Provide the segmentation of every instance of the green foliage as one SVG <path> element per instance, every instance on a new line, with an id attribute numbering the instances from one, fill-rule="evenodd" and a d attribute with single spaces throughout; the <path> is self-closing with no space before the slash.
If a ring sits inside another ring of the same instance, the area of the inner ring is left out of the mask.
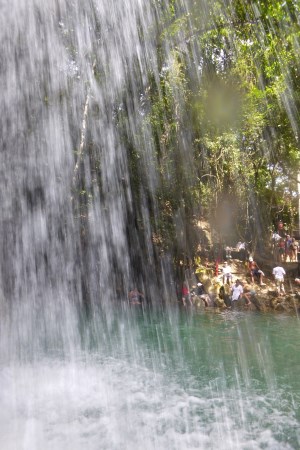
<path id="1" fill-rule="evenodd" d="M 292 229 L 297 219 L 297 175 L 300 169 L 299 143 L 300 73 L 299 55 L 300 47 L 299 13 L 300 5 L 298 0 L 268 0 L 262 1 L 230 0 L 150 0 L 159 22 L 143 35 L 142 26 L 139 34 L 141 39 L 155 39 L 157 54 L 150 52 L 149 73 L 140 75 L 139 61 L 128 67 L 128 83 L 116 101 L 115 110 L 106 112 L 118 130 L 127 158 L 119 167 L 126 167 L 126 176 L 116 170 L 117 185 L 123 188 L 125 206 L 132 235 L 138 235 L 141 246 L 151 236 L 153 244 L 162 253 L 168 251 L 177 262 L 191 259 L 197 252 L 202 235 L 199 230 L 200 219 L 210 222 L 216 232 L 214 238 L 227 243 L 236 243 L 238 239 L 264 242 L 272 224 L 282 218 Z M 84 155 L 91 170 L 92 177 L 88 184 L 85 179 L 84 164 L 80 165 L 74 189 L 74 212 L 83 227 L 88 223 L 90 206 L 103 194 L 105 170 L 101 154 L 105 149 L 98 148 L 88 131 L 103 113 L 101 103 L 92 98 L 89 111 Z M 95 80 L 100 86 L 110 78 L 106 67 L 96 59 L 100 52 L 96 51 L 90 56 Z M 76 59 L 76 52 L 65 36 L 70 57 Z M 206 271 L 200 260 L 194 259 L 198 274 Z M 51 106 L 52 99 L 46 91 L 42 101 Z M 133 124 L 132 117 L 135 113 L 140 119 Z M 67 93 L 60 93 L 59 101 L 63 101 Z M 76 82 L 70 80 L 71 89 L 76 89 Z M 155 174 L 150 185 L 148 172 Z M 148 250 L 143 248 L 145 259 Z"/>
<path id="2" fill-rule="evenodd" d="M 145 124 L 151 128 L 156 154 L 156 162 L 160 180 L 155 196 L 158 213 L 152 217 L 155 243 L 163 248 L 178 251 L 178 223 L 181 223 L 181 234 L 185 236 L 185 246 L 195 253 L 197 245 L 195 218 L 203 215 L 211 221 L 216 229 L 228 234 L 220 238 L 228 239 L 238 232 L 240 238 L 256 239 L 258 234 L 263 241 L 272 223 L 284 216 L 289 223 L 295 222 L 297 206 L 297 174 L 300 169 L 299 146 L 300 68 L 298 59 L 300 31 L 297 20 L 300 10 L 299 2 L 290 0 L 284 2 L 273 0 L 247 2 L 243 0 L 223 1 L 219 0 L 186 2 L 190 9 L 184 10 L 178 0 L 167 2 L 153 2 L 162 11 L 157 52 L 160 64 L 159 79 L 150 75 L 146 96 L 150 106 L 144 119 Z M 134 149 L 128 154 L 133 173 L 136 169 L 138 155 Z"/>

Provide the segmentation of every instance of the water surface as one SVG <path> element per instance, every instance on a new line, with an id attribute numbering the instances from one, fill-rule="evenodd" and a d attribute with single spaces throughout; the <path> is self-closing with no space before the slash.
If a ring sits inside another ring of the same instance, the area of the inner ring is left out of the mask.
<path id="1" fill-rule="evenodd" d="M 2 361 L 0 374 L 1 380 L 0 447 L 6 450 L 19 449 L 70 449 L 74 450 L 137 449 L 296 449 L 300 447 L 299 421 L 300 363 L 299 345 L 300 333 L 299 320 L 292 316 L 233 313 L 204 313 L 194 314 L 187 311 L 174 311 L 157 314 L 135 310 L 121 311 L 104 320 L 97 316 L 81 325 L 81 345 L 68 357 L 57 348 L 51 347 L 32 358 L 17 358 L 12 362 Z"/>

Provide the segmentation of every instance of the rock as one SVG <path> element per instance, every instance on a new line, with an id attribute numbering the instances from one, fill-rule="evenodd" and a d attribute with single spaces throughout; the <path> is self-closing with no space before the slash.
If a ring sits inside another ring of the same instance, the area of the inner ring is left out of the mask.
<path id="1" fill-rule="evenodd" d="M 295 299 L 293 295 L 287 295 L 285 298 L 285 302 L 290 303 L 294 303 L 295 301 Z"/>
<path id="2" fill-rule="evenodd" d="M 277 306 L 280 302 L 279 298 L 275 297 L 271 299 L 270 302 L 270 307 L 274 308 L 275 310 Z"/>
<path id="3" fill-rule="evenodd" d="M 192 300 L 193 303 L 196 308 L 203 308 L 203 309 L 205 308 L 205 304 L 203 300 L 198 296 L 195 295 Z"/>
<path id="4" fill-rule="evenodd" d="M 260 310 L 258 311 L 262 310 L 262 306 L 264 303 L 262 300 L 255 295 L 251 296 L 251 306 L 254 306 L 254 310 Z"/>
<path id="5" fill-rule="evenodd" d="M 220 308 L 224 308 L 226 306 L 223 299 L 221 299 L 218 297 L 216 297 L 215 302 L 216 306 Z"/>
<path id="6" fill-rule="evenodd" d="M 285 304 L 280 302 L 275 306 L 275 310 L 278 311 L 287 311 L 288 308 L 284 305 Z"/>
<path id="7" fill-rule="evenodd" d="M 277 295 L 277 291 L 271 290 L 270 289 L 267 291 L 267 295 L 272 296 L 273 296 Z"/>
<path id="8" fill-rule="evenodd" d="M 248 306 L 248 310 L 251 311 L 257 311 L 257 307 L 252 303 Z M 260 305 L 260 309 L 261 311 L 261 307 Z"/>

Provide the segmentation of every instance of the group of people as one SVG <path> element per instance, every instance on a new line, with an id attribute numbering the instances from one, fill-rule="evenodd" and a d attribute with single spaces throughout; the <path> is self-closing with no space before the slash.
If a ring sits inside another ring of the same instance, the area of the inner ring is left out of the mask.
<path id="1" fill-rule="evenodd" d="M 295 237 L 291 237 L 289 234 L 283 235 L 279 231 L 272 233 L 272 242 L 274 257 L 277 262 L 298 262 L 299 245 L 298 241 L 296 241 Z"/>
<path id="2" fill-rule="evenodd" d="M 263 278 L 265 275 L 258 265 L 256 261 L 250 255 L 248 262 L 248 266 L 249 274 L 251 279 L 251 283 L 254 284 L 256 278 L 259 285 L 264 287 Z M 284 268 L 279 265 L 277 265 L 273 268 L 272 273 L 276 287 L 277 293 L 280 296 L 285 295 L 284 279 L 286 272 Z M 232 276 L 230 267 L 226 261 L 223 268 L 223 284 L 227 283 L 231 284 Z M 296 278 L 295 280 L 296 284 L 300 285 L 300 279 Z"/>
<path id="3" fill-rule="evenodd" d="M 184 306 L 192 305 L 200 301 L 205 307 L 212 306 L 220 306 L 219 299 L 228 307 L 234 306 L 238 302 L 248 306 L 252 303 L 257 304 L 254 300 L 255 298 L 255 293 L 253 286 L 256 280 L 259 286 L 265 286 L 263 279 L 265 275 L 257 263 L 251 255 L 247 257 L 248 261 L 246 262 L 248 275 L 251 281 L 252 286 L 237 279 L 233 283 L 233 276 L 231 264 L 231 255 L 228 254 L 222 268 L 220 274 L 220 266 L 217 261 L 215 268 L 209 276 L 213 277 L 218 280 L 218 292 L 216 296 L 216 288 L 213 293 L 207 292 L 203 283 L 199 279 L 196 287 L 194 287 L 190 293 L 188 281 L 183 283 L 181 291 L 181 301 Z M 273 233 L 272 239 L 274 244 L 278 250 L 279 259 L 275 259 L 277 263 L 291 261 L 298 261 L 298 242 L 287 234 L 284 238 L 278 233 Z M 285 290 L 284 281 L 286 274 L 285 269 L 278 263 L 272 271 L 278 297 L 285 295 Z M 129 292 L 128 296 L 130 304 L 141 304 L 144 298 L 143 294 L 136 287 Z M 300 286 L 300 278 L 295 278 L 296 285 Z M 245 245 L 240 242 L 242 250 L 245 250 Z"/>
<path id="4" fill-rule="evenodd" d="M 190 292 L 187 283 L 184 283 L 182 291 L 182 302 L 184 306 L 199 306 L 203 305 L 205 307 L 221 307 L 234 308 L 237 306 L 250 306 L 252 302 L 259 309 L 257 300 L 255 296 L 256 294 L 253 288 L 249 284 L 244 284 L 238 279 L 231 285 L 226 284 L 218 286 L 218 290 L 213 293 L 208 293 L 202 283 L 198 281 L 196 288 Z"/>
<path id="5" fill-rule="evenodd" d="M 253 303 L 257 309 L 260 309 L 259 303 L 256 297 L 256 292 L 252 285 L 248 283 L 243 283 L 240 279 L 236 279 L 234 283 L 229 286 L 229 288 L 223 285 L 220 290 L 220 294 L 219 294 L 224 301 L 225 305 L 229 307 L 235 308 L 237 306 L 249 306 Z"/>
<path id="6" fill-rule="evenodd" d="M 259 267 L 257 263 L 252 259 L 254 258 L 250 256 L 249 258 L 248 265 L 249 273 L 251 278 L 251 282 L 254 283 L 255 276 L 259 279 L 259 283 L 262 287 L 264 285 L 263 280 L 264 273 L 263 272 Z M 229 262 L 225 261 L 223 266 L 222 277 L 223 284 L 231 284 L 232 282 L 232 271 L 231 266 L 227 263 Z"/>
<path id="7" fill-rule="evenodd" d="M 244 306 L 248 306 L 252 303 L 258 307 L 258 303 L 253 285 L 256 280 L 259 286 L 265 286 L 263 279 L 265 275 L 255 260 L 250 256 L 247 263 L 247 273 L 251 283 L 244 283 L 239 279 L 233 280 L 233 275 L 231 266 L 229 262 L 225 261 L 221 270 L 221 274 L 217 278 L 221 284 L 216 295 L 216 289 L 213 294 L 211 292 L 207 292 L 202 282 L 198 281 L 197 286 L 190 293 L 187 282 L 183 283 L 182 294 L 182 302 L 184 306 L 196 304 L 200 299 L 205 307 L 210 306 L 221 306 L 219 299 L 221 299 L 226 307 Z M 284 284 L 286 273 L 285 269 L 278 264 L 272 269 L 272 273 L 278 297 L 285 295 L 285 288 Z M 296 278 L 295 283 L 300 286 L 300 278 Z"/>

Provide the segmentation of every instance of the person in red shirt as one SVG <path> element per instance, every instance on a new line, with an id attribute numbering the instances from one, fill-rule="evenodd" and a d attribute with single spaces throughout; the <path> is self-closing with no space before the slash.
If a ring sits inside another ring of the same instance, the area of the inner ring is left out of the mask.
<path id="1" fill-rule="evenodd" d="M 188 289 L 188 285 L 185 281 L 183 284 L 182 291 L 182 301 L 184 306 L 188 305 L 186 304 L 192 305 L 190 294 L 189 287 Z"/>

